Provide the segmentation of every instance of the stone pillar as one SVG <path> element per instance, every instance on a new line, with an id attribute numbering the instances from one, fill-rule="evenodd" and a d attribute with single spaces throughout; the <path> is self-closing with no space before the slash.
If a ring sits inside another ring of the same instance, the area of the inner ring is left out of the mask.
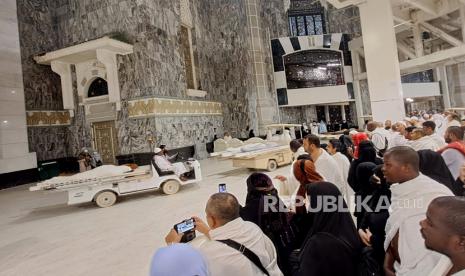
<path id="1" fill-rule="evenodd" d="M 444 109 L 452 108 L 451 107 L 451 101 L 449 91 L 449 87 L 448 83 L 446 67 L 443 65 L 437 68 L 436 69 L 435 75 L 436 77 L 436 81 L 439 81 L 440 83 L 442 94 Z"/>
<path id="2" fill-rule="evenodd" d="M 369 91 L 370 95 L 373 119 L 377 121 L 383 122 L 388 119 L 395 121 L 399 121 L 405 118 L 405 110 L 401 82 L 396 39 L 394 30 L 392 10 L 390 0 L 367 0 L 359 6 L 364 48 L 367 71 Z"/>
<path id="3" fill-rule="evenodd" d="M 329 106 L 327 105 L 324 106 L 325 116 L 325 120 L 327 124 L 328 124 L 328 123 L 330 119 L 329 110 Z"/>
<path id="4" fill-rule="evenodd" d="M 265 136 L 266 132 L 265 126 L 274 123 L 274 116 L 278 111 L 279 113 L 275 100 L 271 95 L 269 90 L 268 79 L 266 73 L 265 55 L 269 55 L 269 50 L 264 48 L 264 44 L 261 36 L 264 31 L 259 24 L 259 0 L 242 0 L 247 7 L 248 27 L 250 34 L 250 48 L 249 52 L 253 63 L 255 83 L 256 105 L 256 109 L 258 122 L 251 122 L 251 128 L 254 128 L 256 134 Z"/>
<path id="5" fill-rule="evenodd" d="M 346 121 L 345 106 L 344 105 L 341 105 L 341 114 L 343 122 L 345 119 Z"/>
<path id="6" fill-rule="evenodd" d="M 37 167 L 36 154 L 29 152 L 23 82 L 21 58 L 17 15 L 16 6 L 16 0 L 3 0 L 0 5 L 0 24 L 2 27 L 0 30 L 0 55 L 2 58 L 2 66 L 0 66 L 0 174 L 31 169 Z"/>

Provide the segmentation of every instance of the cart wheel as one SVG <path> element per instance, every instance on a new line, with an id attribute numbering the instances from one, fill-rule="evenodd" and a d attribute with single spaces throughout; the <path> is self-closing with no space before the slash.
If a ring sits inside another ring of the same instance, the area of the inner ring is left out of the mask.
<path id="1" fill-rule="evenodd" d="M 163 193 L 170 195 L 174 194 L 178 192 L 180 187 L 180 183 L 178 181 L 174 180 L 169 180 L 163 184 L 162 189 Z"/>
<path id="2" fill-rule="evenodd" d="M 277 169 L 278 165 L 276 161 L 274 160 L 270 160 L 268 161 L 267 170 L 269 171 L 273 171 Z"/>
<path id="3" fill-rule="evenodd" d="M 113 206 L 117 199 L 117 195 L 113 192 L 109 191 L 102 191 L 104 192 L 100 192 L 95 198 L 95 201 L 96 205 L 102 208 Z"/>

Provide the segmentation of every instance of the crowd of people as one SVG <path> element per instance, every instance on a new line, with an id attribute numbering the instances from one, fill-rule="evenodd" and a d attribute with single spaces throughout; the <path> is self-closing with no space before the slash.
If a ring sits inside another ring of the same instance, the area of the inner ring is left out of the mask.
<path id="1" fill-rule="evenodd" d="M 167 246 L 158 250 L 152 260 L 150 275 L 349 275 L 416 275 L 420 276 L 465 275 L 465 151 L 464 132 L 459 117 L 452 113 L 424 114 L 398 122 L 367 122 L 365 130 L 347 130 L 340 137 L 323 144 L 318 135 L 310 134 L 301 139 L 291 141 L 290 147 L 295 156 L 289 174 L 276 176 L 275 184 L 267 174 L 255 172 L 248 177 L 244 184 L 247 194 L 244 206 L 240 205 L 236 197 L 228 193 L 217 193 L 210 197 L 205 207 L 206 222 L 195 216 L 195 231 L 204 234 L 188 243 L 181 243 L 182 235 L 172 228 L 165 239 Z"/>

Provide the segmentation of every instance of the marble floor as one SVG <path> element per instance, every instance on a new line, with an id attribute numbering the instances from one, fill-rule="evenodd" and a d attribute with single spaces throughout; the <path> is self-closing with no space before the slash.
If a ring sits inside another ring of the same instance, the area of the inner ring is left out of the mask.
<path id="1" fill-rule="evenodd" d="M 193 215 L 205 218 L 204 207 L 209 196 L 217 191 L 219 183 L 227 183 L 227 190 L 236 195 L 242 205 L 245 201 L 246 191 L 245 178 L 252 172 L 247 169 L 232 168 L 231 161 L 220 161 L 213 159 L 200 161 L 204 178 L 203 182 L 182 187 L 178 194 L 167 196 L 158 191 L 123 197 L 113 207 L 101 209 L 91 204 L 72 206 L 66 206 L 66 193 L 28 192 L 28 185 L 0 191 L 0 276 L 39 275 L 147 275 L 151 258 L 157 248 L 164 246 L 164 237 L 174 224 Z M 288 174 L 289 165 L 267 174 L 273 177 L 278 174 Z"/>

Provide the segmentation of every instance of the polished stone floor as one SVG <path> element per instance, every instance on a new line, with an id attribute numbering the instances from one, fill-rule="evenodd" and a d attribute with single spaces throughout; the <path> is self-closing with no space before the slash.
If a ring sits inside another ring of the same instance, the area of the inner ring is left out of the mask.
<path id="1" fill-rule="evenodd" d="M 0 191 L 0 275 L 68 275 L 147 275 L 151 257 L 157 248 L 164 246 L 164 237 L 174 224 L 193 215 L 199 215 L 204 218 L 204 208 L 209 195 L 217 191 L 219 183 L 227 183 L 227 190 L 236 195 L 241 204 L 245 202 L 246 190 L 245 181 L 251 170 L 233 168 L 230 161 L 219 161 L 215 159 L 209 159 L 201 162 L 204 179 L 199 183 L 182 187 L 177 194 L 168 196 L 158 192 L 150 192 L 121 198 L 113 207 L 101 209 L 91 204 L 72 206 L 66 206 L 66 193 L 28 192 L 28 185 Z M 280 169 L 268 175 L 287 174 L 289 170 L 289 166 Z"/>

